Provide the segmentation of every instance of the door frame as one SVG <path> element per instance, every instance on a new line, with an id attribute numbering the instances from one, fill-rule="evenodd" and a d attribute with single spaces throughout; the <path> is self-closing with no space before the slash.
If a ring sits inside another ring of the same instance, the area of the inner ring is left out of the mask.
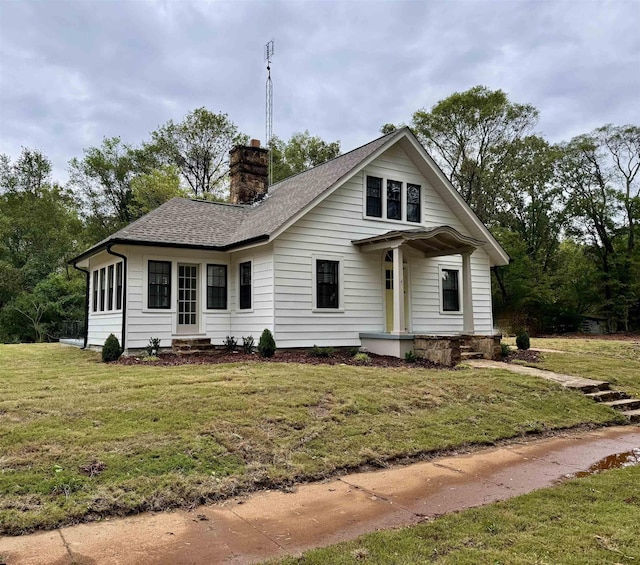
<path id="1" fill-rule="evenodd" d="M 393 273 L 393 262 L 387 261 L 387 256 L 388 250 L 385 250 L 382 255 L 382 287 L 383 309 L 383 332 L 388 333 L 393 332 L 393 328 L 389 329 L 388 318 L 388 308 L 391 307 L 391 318 L 393 321 L 393 301 L 387 300 L 386 273 L 390 265 Z M 410 334 L 412 330 L 412 325 L 411 321 L 412 311 L 411 304 L 410 263 L 405 255 L 403 264 L 405 321 L 405 331 Z M 393 282 L 393 274 L 391 281 Z"/>
<path id="2" fill-rule="evenodd" d="M 175 335 L 185 335 L 200 334 L 201 315 L 200 311 L 201 299 L 201 267 L 199 263 L 185 262 L 176 262 L 176 308 Z M 185 300 L 180 298 L 181 290 L 190 290 L 195 294 L 195 298 L 191 302 L 195 303 L 195 310 L 188 313 L 195 315 L 195 324 L 180 324 L 181 310 L 181 303 Z M 195 283 L 195 288 L 186 289 L 181 287 L 180 267 L 191 267 L 195 268 L 195 274 L 192 278 Z"/>

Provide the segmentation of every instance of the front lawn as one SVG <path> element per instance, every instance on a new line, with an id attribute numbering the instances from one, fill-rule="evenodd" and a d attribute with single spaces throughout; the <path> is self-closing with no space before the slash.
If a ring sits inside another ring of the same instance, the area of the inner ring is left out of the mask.
<path id="1" fill-rule="evenodd" d="M 449 515 L 418 526 L 392 531 L 374 532 L 353 541 L 326 548 L 311 551 L 298 558 L 289 558 L 278 561 L 281 565 L 306 565 L 407 564 L 433 563 L 457 565 L 494 564 L 566 564 L 587 565 L 639 563 L 640 557 L 640 537 L 637 532 L 640 521 L 640 467 L 631 467 L 569 482 L 559 486 L 534 492 L 506 501 Z"/>
<path id="2" fill-rule="evenodd" d="M 320 478 L 365 464 L 382 465 L 397 458 L 412 457 L 473 445 L 489 444 L 503 438 L 586 424 L 621 423 L 618 413 L 550 382 L 497 370 L 441 370 L 264 363 L 162 367 L 106 365 L 99 362 L 98 354 L 52 345 L 0 345 L 0 532 L 13 534 L 99 517 L 198 504 L 252 489 L 287 485 L 294 481 Z"/>

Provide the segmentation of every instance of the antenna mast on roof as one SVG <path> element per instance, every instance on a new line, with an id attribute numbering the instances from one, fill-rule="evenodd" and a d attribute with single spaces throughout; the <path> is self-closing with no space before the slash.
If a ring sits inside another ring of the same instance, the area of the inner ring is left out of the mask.
<path id="1" fill-rule="evenodd" d="M 268 179 L 268 184 L 272 185 L 273 153 L 271 145 L 273 134 L 273 86 L 270 73 L 271 67 L 271 60 L 274 54 L 274 41 L 273 39 L 265 45 L 265 60 L 267 64 L 268 77 L 266 83 L 266 138 L 265 140 L 266 146 L 269 150 Z"/>

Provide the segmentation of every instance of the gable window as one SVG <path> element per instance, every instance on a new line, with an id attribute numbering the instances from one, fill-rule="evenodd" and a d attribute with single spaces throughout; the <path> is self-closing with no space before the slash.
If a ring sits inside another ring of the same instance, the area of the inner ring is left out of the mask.
<path id="1" fill-rule="evenodd" d="M 148 308 L 166 309 L 170 308 L 171 282 L 171 261 L 150 261 L 148 263 Z"/>
<path id="2" fill-rule="evenodd" d="M 96 269 L 93 273 L 93 312 L 97 312 L 98 308 L 98 295 L 99 273 Z"/>
<path id="3" fill-rule="evenodd" d="M 122 309 L 123 287 L 123 264 L 124 263 L 120 262 L 116 264 L 116 309 Z"/>
<path id="4" fill-rule="evenodd" d="M 421 189 L 420 185 L 407 183 L 407 221 L 421 223 L 420 203 L 421 199 L 420 194 Z"/>
<path id="5" fill-rule="evenodd" d="M 207 266 L 207 309 L 227 309 L 227 265 L 213 265 L 211 264 Z"/>
<path id="6" fill-rule="evenodd" d="M 251 279 L 252 275 L 251 270 L 251 262 L 247 261 L 239 264 L 239 286 L 240 290 L 239 295 L 239 309 L 251 309 L 252 298 L 251 293 L 252 283 Z"/>
<path id="7" fill-rule="evenodd" d="M 339 261 L 329 260 L 319 260 L 316 261 L 316 286 L 317 308 L 328 308 L 335 309 L 339 308 Z"/>
<path id="8" fill-rule="evenodd" d="M 113 289 L 114 291 L 114 270 L 115 266 L 111 264 L 108 268 L 107 291 L 107 310 L 113 310 L 114 298 Z"/>
<path id="9" fill-rule="evenodd" d="M 387 180 L 387 219 L 402 220 L 402 182 L 393 180 Z"/>
<path id="10" fill-rule="evenodd" d="M 456 269 L 441 269 L 442 285 L 442 310 L 445 312 L 460 312 L 459 280 L 459 271 Z"/>
<path id="11" fill-rule="evenodd" d="M 100 272 L 100 311 L 105 311 L 105 287 L 106 269 L 101 267 Z"/>
<path id="12" fill-rule="evenodd" d="M 367 176 L 366 216 L 378 217 L 382 218 L 382 179 L 377 177 Z"/>

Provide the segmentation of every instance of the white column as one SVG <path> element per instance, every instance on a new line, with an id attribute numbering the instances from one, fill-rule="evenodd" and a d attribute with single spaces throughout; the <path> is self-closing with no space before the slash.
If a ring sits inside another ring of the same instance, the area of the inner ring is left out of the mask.
<path id="1" fill-rule="evenodd" d="M 462 253 L 462 276 L 463 282 L 462 286 L 463 300 L 463 332 L 466 334 L 474 334 L 473 296 L 472 289 L 471 264 L 470 260 L 471 252 Z"/>
<path id="2" fill-rule="evenodd" d="M 404 289 L 403 260 L 403 253 L 401 247 L 397 247 L 393 249 L 393 303 L 394 307 L 393 314 L 393 334 L 405 333 Z"/>

